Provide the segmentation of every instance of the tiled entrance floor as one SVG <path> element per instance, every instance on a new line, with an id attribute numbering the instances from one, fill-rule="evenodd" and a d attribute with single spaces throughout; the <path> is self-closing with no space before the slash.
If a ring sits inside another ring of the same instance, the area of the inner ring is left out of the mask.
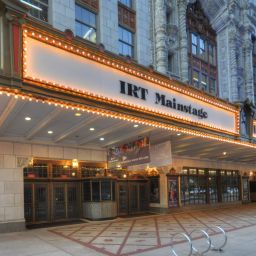
<path id="1" fill-rule="evenodd" d="M 60 227 L 50 230 L 50 231 L 101 253 L 112 256 L 119 255 L 132 255 L 141 252 L 150 251 L 158 248 L 170 246 L 171 242 L 171 238 L 174 234 L 182 232 L 190 233 L 193 229 L 203 229 L 210 228 L 217 225 L 222 227 L 225 231 L 229 232 L 251 226 L 256 225 L 256 204 L 244 206 L 238 206 L 234 208 L 201 210 L 164 215 L 160 215 L 141 218 L 127 219 L 101 223 L 95 222 L 88 224 L 83 224 L 71 226 Z"/>
<path id="2" fill-rule="evenodd" d="M 216 225 L 223 227 L 227 231 L 228 237 L 228 242 L 224 252 L 220 255 L 231 256 L 255 256 L 256 246 L 256 204 L 250 204 L 248 205 L 241 205 L 224 209 L 219 209 L 197 210 L 172 214 L 159 215 L 155 215 L 144 217 L 124 219 L 119 219 L 112 221 L 94 222 L 56 227 L 30 230 L 18 233 L 0 234 L 0 256 L 105 256 L 126 256 L 130 255 L 145 256 L 170 256 L 170 249 L 171 237 L 175 234 L 181 232 L 186 232 L 188 233 L 194 229 L 203 229 L 210 228 Z M 220 254 L 215 252 L 210 252 L 206 255 L 210 256 Z M 187 255 L 182 252 L 181 256 Z"/>

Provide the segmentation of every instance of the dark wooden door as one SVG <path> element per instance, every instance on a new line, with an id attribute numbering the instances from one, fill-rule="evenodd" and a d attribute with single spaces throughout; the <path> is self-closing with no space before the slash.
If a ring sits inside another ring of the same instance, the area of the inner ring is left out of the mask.
<path id="1" fill-rule="evenodd" d="M 118 203 L 118 214 L 119 216 L 126 215 L 130 215 L 135 214 L 142 213 L 146 212 L 149 208 L 149 184 L 147 180 L 133 180 L 129 181 L 120 181 L 117 183 Z"/>

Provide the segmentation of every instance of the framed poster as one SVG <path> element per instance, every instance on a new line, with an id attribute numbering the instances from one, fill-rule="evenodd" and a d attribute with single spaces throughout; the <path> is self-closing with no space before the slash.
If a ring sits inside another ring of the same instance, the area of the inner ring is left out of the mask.
<path id="1" fill-rule="evenodd" d="M 169 176 L 168 179 L 168 206 L 171 207 L 178 207 L 178 177 L 176 176 Z"/>

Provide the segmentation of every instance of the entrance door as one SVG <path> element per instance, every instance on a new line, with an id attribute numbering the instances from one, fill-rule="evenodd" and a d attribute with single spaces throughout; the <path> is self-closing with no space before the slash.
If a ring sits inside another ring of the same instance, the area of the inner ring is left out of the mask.
<path id="1" fill-rule="evenodd" d="M 53 205 L 52 209 L 53 213 L 53 219 L 56 220 L 72 219 L 79 218 L 80 214 L 80 204 L 79 183 L 73 182 L 58 182 L 60 183 L 55 182 L 54 184 L 53 182 Z"/>
<path id="2" fill-rule="evenodd" d="M 24 205 L 25 213 L 24 211 L 26 222 L 29 224 L 33 224 L 45 222 L 51 222 L 64 220 L 75 219 L 80 217 L 81 208 L 80 197 L 80 182 L 44 182 L 34 181 L 32 182 L 24 182 Z"/>
<path id="3" fill-rule="evenodd" d="M 47 222 L 49 218 L 49 188 L 47 183 L 42 183 L 38 182 L 40 183 L 25 183 L 24 186 L 24 200 L 25 218 L 27 222 L 35 223 L 36 222 L 38 223 L 43 222 Z"/>
<path id="4" fill-rule="evenodd" d="M 135 181 L 131 180 L 133 181 L 120 181 L 117 183 L 118 203 L 118 214 L 119 216 L 124 215 L 130 215 L 135 214 L 142 213 L 147 211 L 149 207 L 149 184 L 147 180 L 143 180 Z"/>

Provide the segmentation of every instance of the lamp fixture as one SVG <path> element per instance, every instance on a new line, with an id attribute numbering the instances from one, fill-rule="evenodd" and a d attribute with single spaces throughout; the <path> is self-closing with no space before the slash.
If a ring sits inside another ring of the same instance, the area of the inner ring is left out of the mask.
<path id="1" fill-rule="evenodd" d="M 137 124 L 134 124 L 133 127 L 136 128 L 140 125 Z"/>
<path id="2" fill-rule="evenodd" d="M 31 117 L 27 116 L 25 118 L 26 121 L 30 121 L 31 119 Z"/>
<path id="3" fill-rule="evenodd" d="M 98 140 L 102 141 L 106 140 L 102 137 Z"/>
<path id="4" fill-rule="evenodd" d="M 227 155 L 227 151 L 226 153 L 224 150 L 223 155 Z"/>
<path id="5" fill-rule="evenodd" d="M 96 129 L 92 127 L 88 130 L 93 131 Z"/>
<path id="6" fill-rule="evenodd" d="M 78 112 L 76 113 L 75 114 L 76 117 L 80 117 L 81 115 L 82 114 Z"/>
<path id="7" fill-rule="evenodd" d="M 72 162 L 72 168 L 78 168 L 78 166 L 79 164 L 77 159 L 73 159 Z M 72 172 L 72 176 L 75 176 L 73 174 Z"/>
<path id="8" fill-rule="evenodd" d="M 48 134 L 53 134 L 53 132 L 54 131 L 50 130 L 49 129 Z"/>

